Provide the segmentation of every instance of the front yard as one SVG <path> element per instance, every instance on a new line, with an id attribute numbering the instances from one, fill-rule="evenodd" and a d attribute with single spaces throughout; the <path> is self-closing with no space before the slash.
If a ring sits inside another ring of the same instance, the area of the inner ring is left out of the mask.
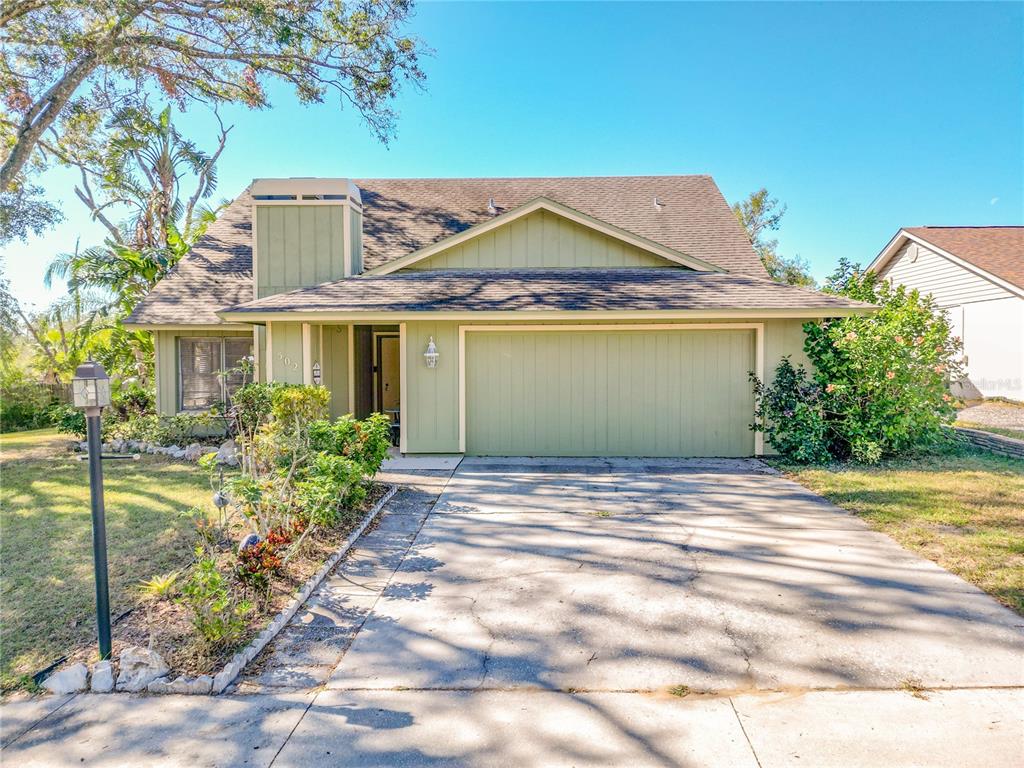
<path id="1" fill-rule="evenodd" d="M 72 648 L 96 637 L 88 474 L 88 465 L 62 449 L 68 438 L 49 429 L 0 435 L 0 529 L 3 551 L 0 561 L 0 680 L 5 690 L 18 683 L 23 676 L 44 668 Z M 193 465 L 145 455 L 138 461 L 109 461 L 104 464 L 111 604 L 115 618 L 139 603 L 138 582 L 174 570 L 189 561 L 195 526 L 181 512 L 201 503 L 209 509 L 210 488 L 206 479 Z"/>
<path id="2" fill-rule="evenodd" d="M 777 461 L 771 462 L 796 481 L 866 520 L 871 526 L 986 591 L 1003 604 L 1024 615 L 1024 463 L 984 452 L 966 450 L 958 454 L 885 462 L 877 466 L 805 467 Z"/>

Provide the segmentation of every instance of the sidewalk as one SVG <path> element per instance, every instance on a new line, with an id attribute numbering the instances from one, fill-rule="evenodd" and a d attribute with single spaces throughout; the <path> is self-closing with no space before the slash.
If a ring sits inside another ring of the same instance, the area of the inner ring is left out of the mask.
<path id="1" fill-rule="evenodd" d="M 947 766 L 988 768 L 1024 764 L 1024 690 L 978 689 L 926 693 L 923 700 L 905 692 L 823 692 L 675 698 L 660 693 L 559 693 L 535 691 L 323 691 L 318 693 L 216 697 L 139 697 L 90 695 L 10 704 L 1 709 L 4 742 L 14 739 L 0 754 L 4 766 L 435 766 L 671 765 L 770 768 L 800 765 L 815 768 L 869 766 Z"/>

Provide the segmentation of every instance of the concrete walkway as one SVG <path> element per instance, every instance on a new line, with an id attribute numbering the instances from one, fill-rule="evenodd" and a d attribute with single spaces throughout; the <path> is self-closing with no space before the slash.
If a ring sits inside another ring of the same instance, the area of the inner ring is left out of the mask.
<path id="1" fill-rule="evenodd" d="M 866 528 L 860 521 L 753 462 L 507 461 L 464 461 L 450 480 L 446 471 L 401 477 L 409 486 L 256 671 L 230 696 L 216 698 L 87 696 L 37 700 L 2 708 L 5 765 L 219 765 L 331 766 L 452 765 L 968 766 L 1024 765 L 1024 621 L 971 586 Z"/>

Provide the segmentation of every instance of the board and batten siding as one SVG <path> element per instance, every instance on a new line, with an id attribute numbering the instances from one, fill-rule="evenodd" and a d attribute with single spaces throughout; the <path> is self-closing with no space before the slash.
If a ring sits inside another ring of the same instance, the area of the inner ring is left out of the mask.
<path id="1" fill-rule="evenodd" d="M 938 307 L 943 309 L 968 303 L 1008 298 L 1013 295 L 1002 287 L 954 262 L 925 246 L 909 240 L 897 252 L 881 271 L 880 276 L 898 285 L 902 284 L 910 289 L 916 289 L 923 295 L 932 294 Z"/>
<path id="2" fill-rule="evenodd" d="M 156 382 L 156 409 L 158 414 L 165 416 L 172 416 L 178 413 L 180 362 L 179 357 L 178 338 L 189 338 L 247 337 L 252 340 L 254 334 L 249 330 L 215 330 L 207 331 L 197 330 L 195 331 L 153 331 L 153 337 L 156 362 L 155 368 Z"/>
<path id="3" fill-rule="evenodd" d="M 406 341 L 403 428 L 406 453 L 459 453 L 459 326 L 473 324 L 450 321 L 416 321 L 405 324 Z M 764 322 L 765 374 L 772 381 L 775 367 L 783 356 L 789 355 L 793 362 L 809 368 L 810 364 L 803 350 L 804 338 L 801 320 L 767 319 L 762 321 L 748 320 L 735 322 Z M 658 388 L 657 377 L 668 379 L 679 374 L 669 372 L 671 356 L 658 357 L 656 348 L 654 367 L 646 375 L 657 393 Z M 422 356 L 430 337 L 434 339 L 441 355 L 436 369 L 427 369 Z M 748 407 L 742 417 L 747 424 L 753 418 Z M 467 332 L 467 345 L 475 333 Z M 746 335 L 726 329 L 726 334 Z M 755 362 L 751 359 L 746 370 L 752 369 Z M 614 330 L 615 323 L 608 323 L 608 328 Z M 709 418 L 716 419 L 719 415 L 712 413 Z M 704 331 L 693 331 L 686 333 L 700 334 Z M 559 332 L 546 330 L 545 334 Z M 657 341 L 656 345 L 669 343 Z M 732 340 L 725 346 L 732 347 Z"/>
<path id="4" fill-rule="evenodd" d="M 678 266 L 663 258 L 579 224 L 549 211 L 540 210 L 408 266 L 409 270 L 513 268 L 657 267 Z"/>
<path id="5" fill-rule="evenodd" d="M 340 205 L 259 205 L 255 207 L 256 245 L 256 285 L 258 298 L 297 288 L 310 286 L 345 277 L 344 207 Z"/>

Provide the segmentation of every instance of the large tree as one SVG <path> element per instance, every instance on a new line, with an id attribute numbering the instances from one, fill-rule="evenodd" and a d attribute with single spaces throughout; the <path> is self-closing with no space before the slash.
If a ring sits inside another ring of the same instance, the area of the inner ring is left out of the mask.
<path id="1" fill-rule="evenodd" d="M 787 207 L 776 199 L 771 197 L 764 187 L 748 195 L 747 199 L 738 202 L 733 205 L 733 210 L 737 218 L 746 231 L 754 248 L 772 279 L 788 284 L 813 287 L 815 282 L 809 271 L 807 262 L 798 256 L 786 257 L 777 252 L 778 240 L 769 236 L 770 232 L 777 231 Z"/>
<path id="2" fill-rule="evenodd" d="M 0 133 L 0 241 L 40 228 L 57 213 L 31 180 L 51 159 L 42 144 L 47 139 L 59 149 L 101 130 L 106 117 L 126 107 L 138 106 L 147 93 L 161 92 L 184 108 L 190 102 L 218 103 L 235 102 L 258 108 L 269 104 L 262 84 L 271 77 L 292 85 L 301 102 L 323 102 L 330 94 L 357 109 L 381 141 L 393 136 L 395 116 L 391 103 L 404 79 L 420 84 L 423 76 L 417 62 L 422 45 L 401 32 L 413 9 L 409 0 L 57 0 L 7 0 L 0 8 L 0 84 L 4 96 Z"/>

